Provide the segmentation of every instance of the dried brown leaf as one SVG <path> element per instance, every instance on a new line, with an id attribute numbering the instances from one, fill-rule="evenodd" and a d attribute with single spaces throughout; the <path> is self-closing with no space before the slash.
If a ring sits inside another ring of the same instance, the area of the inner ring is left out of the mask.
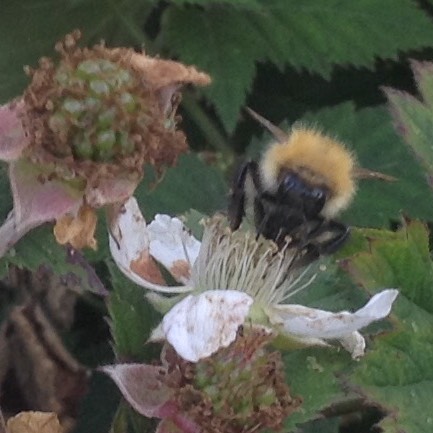
<path id="1" fill-rule="evenodd" d="M 8 433 L 64 433 L 56 414 L 51 412 L 42 412 L 30 411 L 28 412 L 22 412 L 11 418 L 7 422 L 7 429 Z"/>

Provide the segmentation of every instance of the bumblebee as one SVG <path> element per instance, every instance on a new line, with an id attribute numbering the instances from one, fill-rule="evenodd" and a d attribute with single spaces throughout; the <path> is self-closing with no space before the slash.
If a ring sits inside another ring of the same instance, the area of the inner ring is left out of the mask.
<path id="1" fill-rule="evenodd" d="M 300 126 L 294 126 L 289 135 L 250 109 L 246 109 L 252 116 L 272 133 L 276 140 L 264 153 L 260 161 L 249 161 L 241 166 L 235 177 L 230 195 L 228 213 L 231 229 L 237 230 L 245 216 L 251 216 L 254 222 L 257 234 L 274 241 L 281 249 L 284 245 L 297 246 L 302 263 L 311 262 L 323 254 L 332 254 L 348 239 L 350 228 L 334 218 L 350 204 L 356 192 L 356 177 L 375 177 L 391 180 L 389 176 L 356 167 L 354 155 L 340 142 L 317 131 Z"/>

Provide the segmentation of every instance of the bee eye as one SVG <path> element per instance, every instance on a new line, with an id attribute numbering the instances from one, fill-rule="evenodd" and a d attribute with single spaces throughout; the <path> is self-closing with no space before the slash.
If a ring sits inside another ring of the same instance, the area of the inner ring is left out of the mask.
<path id="1" fill-rule="evenodd" d="M 290 174 L 284 178 L 283 183 L 284 189 L 287 191 L 291 190 L 296 189 L 298 190 L 302 188 L 302 183 L 299 178 L 296 175 Z"/>
<path id="2" fill-rule="evenodd" d="M 313 199 L 317 200 L 321 200 L 324 195 L 325 195 L 324 191 L 320 188 L 314 188 L 310 191 L 310 195 Z"/>

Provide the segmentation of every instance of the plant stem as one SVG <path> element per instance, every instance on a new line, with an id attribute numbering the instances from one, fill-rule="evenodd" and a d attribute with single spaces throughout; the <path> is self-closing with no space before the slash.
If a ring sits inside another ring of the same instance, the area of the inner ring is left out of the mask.
<path id="1" fill-rule="evenodd" d="M 119 4 L 114 0 L 110 0 L 109 3 L 111 8 L 117 16 L 120 21 L 124 26 L 127 32 L 131 37 L 131 38 L 135 40 L 138 45 L 147 47 L 151 45 L 150 42 L 142 28 L 131 18 L 131 14 L 125 12 L 125 5 Z M 142 12 L 140 15 L 141 21 L 142 23 L 146 22 L 148 15 L 152 12 L 153 6 L 150 1 L 148 5 L 144 1 L 140 6 L 140 12 Z M 134 14 L 138 14 L 138 10 L 134 10 Z"/>
<path id="2" fill-rule="evenodd" d="M 182 99 L 182 106 L 203 134 L 207 143 L 215 150 L 220 152 L 224 155 L 232 155 L 232 151 L 227 142 L 227 141 L 212 121 L 211 121 L 197 101 L 191 96 L 187 94 L 183 94 Z"/>
<path id="3" fill-rule="evenodd" d="M 0 228 L 0 258 L 4 256 L 9 249 L 29 231 L 40 223 L 32 224 L 17 224 L 15 218 L 15 214 L 12 210 L 3 224 Z"/>

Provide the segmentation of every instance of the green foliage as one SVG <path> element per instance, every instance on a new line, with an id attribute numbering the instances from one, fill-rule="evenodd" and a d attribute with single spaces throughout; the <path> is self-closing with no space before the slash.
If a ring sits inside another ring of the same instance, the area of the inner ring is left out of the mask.
<path id="1" fill-rule="evenodd" d="M 119 404 L 120 396 L 114 383 L 106 376 L 100 373 L 97 373 L 92 376 L 90 383 L 90 390 L 82 402 L 79 409 L 79 415 L 77 424 L 74 429 L 74 433 L 102 432 L 108 432 L 117 407 Z"/>
<path id="2" fill-rule="evenodd" d="M 57 243 L 52 233 L 52 226 L 46 225 L 35 229 L 21 240 L 12 248 L 7 253 L 4 257 L 0 259 L 0 276 L 4 277 L 9 265 L 13 265 L 35 271 L 42 265 L 48 266 L 55 274 L 63 277 L 67 283 L 69 280 L 73 286 L 99 294 L 104 294 L 106 289 L 93 268 L 82 255 L 80 252 L 71 250 Z"/>
<path id="3" fill-rule="evenodd" d="M 288 65 L 299 71 L 306 70 L 330 78 L 334 65 L 374 66 L 376 58 L 395 59 L 400 52 L 432 45 L 433 27 L 426 15 L 410 0 L 400 0 L 343 2 L 332 0 L 326 2 L 286 0 L 242 0 L 234 2 L 194 1 L 172 2 L 164 6 L 161 2 L 125 0 L 119 5 L 109 0 L 73 1 L 60 3 L 54 0 L 39 2 L 28 0 L 17 2 L 7 0 L 2 6 L 2 25 L 0 29 L 0 83 L 0 100 L 4 101 L 18 94 L 27 80 L 21 69 L 24 64 L 35 64 L 39 56 L 52 54 L 55 41 L 75 27 L 80 27 L 84 33 L 84 43 L 95 42 L 103 37 L 110 44 L 133 44 L 139 47 L 144 43 L 147 51 L 179 56 L 180 60 L 198 65 L 213 75 L 214 83 L 205 94 L 215 108 L 226 130 L 232 132 L 237 122 L 239 110 L 252 88 L 257 62 L 270 62 L 283 71 Z M 409 32 L 402 32 L 401 28 L 411 28 Z M 160 16 L 162 21 L 155 23 L 155 18 Z"/>
<path id="4" fill-rule="evenodd" d="M 173 215 L 184 213 L 192 208 L 208 216 L 217 210 L 225 210 L 226 203 L 227 186 L 221 171 L 199 159 L 195 154 L 181 156 L 176 167 L 167 171 L 162 180 L 156 182 L 152 175 L 149 175 L 147 181 L 141 183 L 135 194 L 145 216 L 150 219 L 157 213 L 167 213 Z"/>
<path id="5" fill-rule="evenodd" d="M 214 104 L 227 130 L 231 132 L 236 124 L 239 108 L 243 105 L 255 75 L 255 62 L 269 60 L 282 70 L 288 64 L 299 70 L 304 69 L 329 78 L 335 64 L 349 64 L 372 67 L 376 57 L 395 58 L 399 50 L 412 49 L 429 45 L 433 34 L 433 28 L 422 12 L 414 7 L 413 3 L 406 0 L 378 2 L 370 0 L 351 2 L 309 0 L 301 2 L 294 0 L 261 1 L 260 7 L 248 6 L 243 10 L 225 5 L 216 5 L 211 2 L 204 8 L 180 8 L 174 4 L 164 13 L 161 38 L 163 45 L 186 61 L 198 65 L 209 72 L 214 79 L 214 85 L 205 93 Z M 402 27 L 413 29 L 408 33 L 401 32 Z"/>
<path id="6" fill-rule="evenodd" d="M 113 291 L 111 292 L 108 306 L 110 317 L 110 323 L 115 352 L 118 362 L 142 362 L 152 360 L 154 353 L 146 342 L 149 337 L 151 332 L 158 322 L 159 316 L 152 307 L 145 299 L 145 290 L 127 279 L 117 268 L 114 264 L 108 263 L 113 287 Z"/>
<path id="7" fill-rule="evenodd" d="M 376 237 L 370 229 L 366 231 L 359 229 L 354 236 L 368 239 L 368 246 L 369 252 L 359 253 L 349 264 L 353 277 L 363 285 L 369 289 L 373 287 L 398 287 L 407 298 L 430 313 L 433 313 L 433 299 L 431 295 L 433 276 L 433 264 L 430 256 L 429 247 L 428 230 L 422 223 L 414 221 L 404 225 L 398 232 L 385 232 L 387 236 Z"/>
<path id="8" fill-rule="evenodd" d="M 286 379 L 289 384 L 292 395 L 302 397 L 303 401 L 302 409 L 290 416 L 285 423 L 286 431 L 295 431 L 295 427 L 299 424 L 304 423 L 315 418 L 319 412 L 329 407 L 337 402 L 347 400 L 347 395 L 344 391 L 340 381 L 336 376 L 336 373 L 340 373 L 351 363 L 346 354 L 342 356 L 330 350 L 328 354 L 324 349 L 311 349 L 293 352 L 284 358 L 286 366 Z"/>

